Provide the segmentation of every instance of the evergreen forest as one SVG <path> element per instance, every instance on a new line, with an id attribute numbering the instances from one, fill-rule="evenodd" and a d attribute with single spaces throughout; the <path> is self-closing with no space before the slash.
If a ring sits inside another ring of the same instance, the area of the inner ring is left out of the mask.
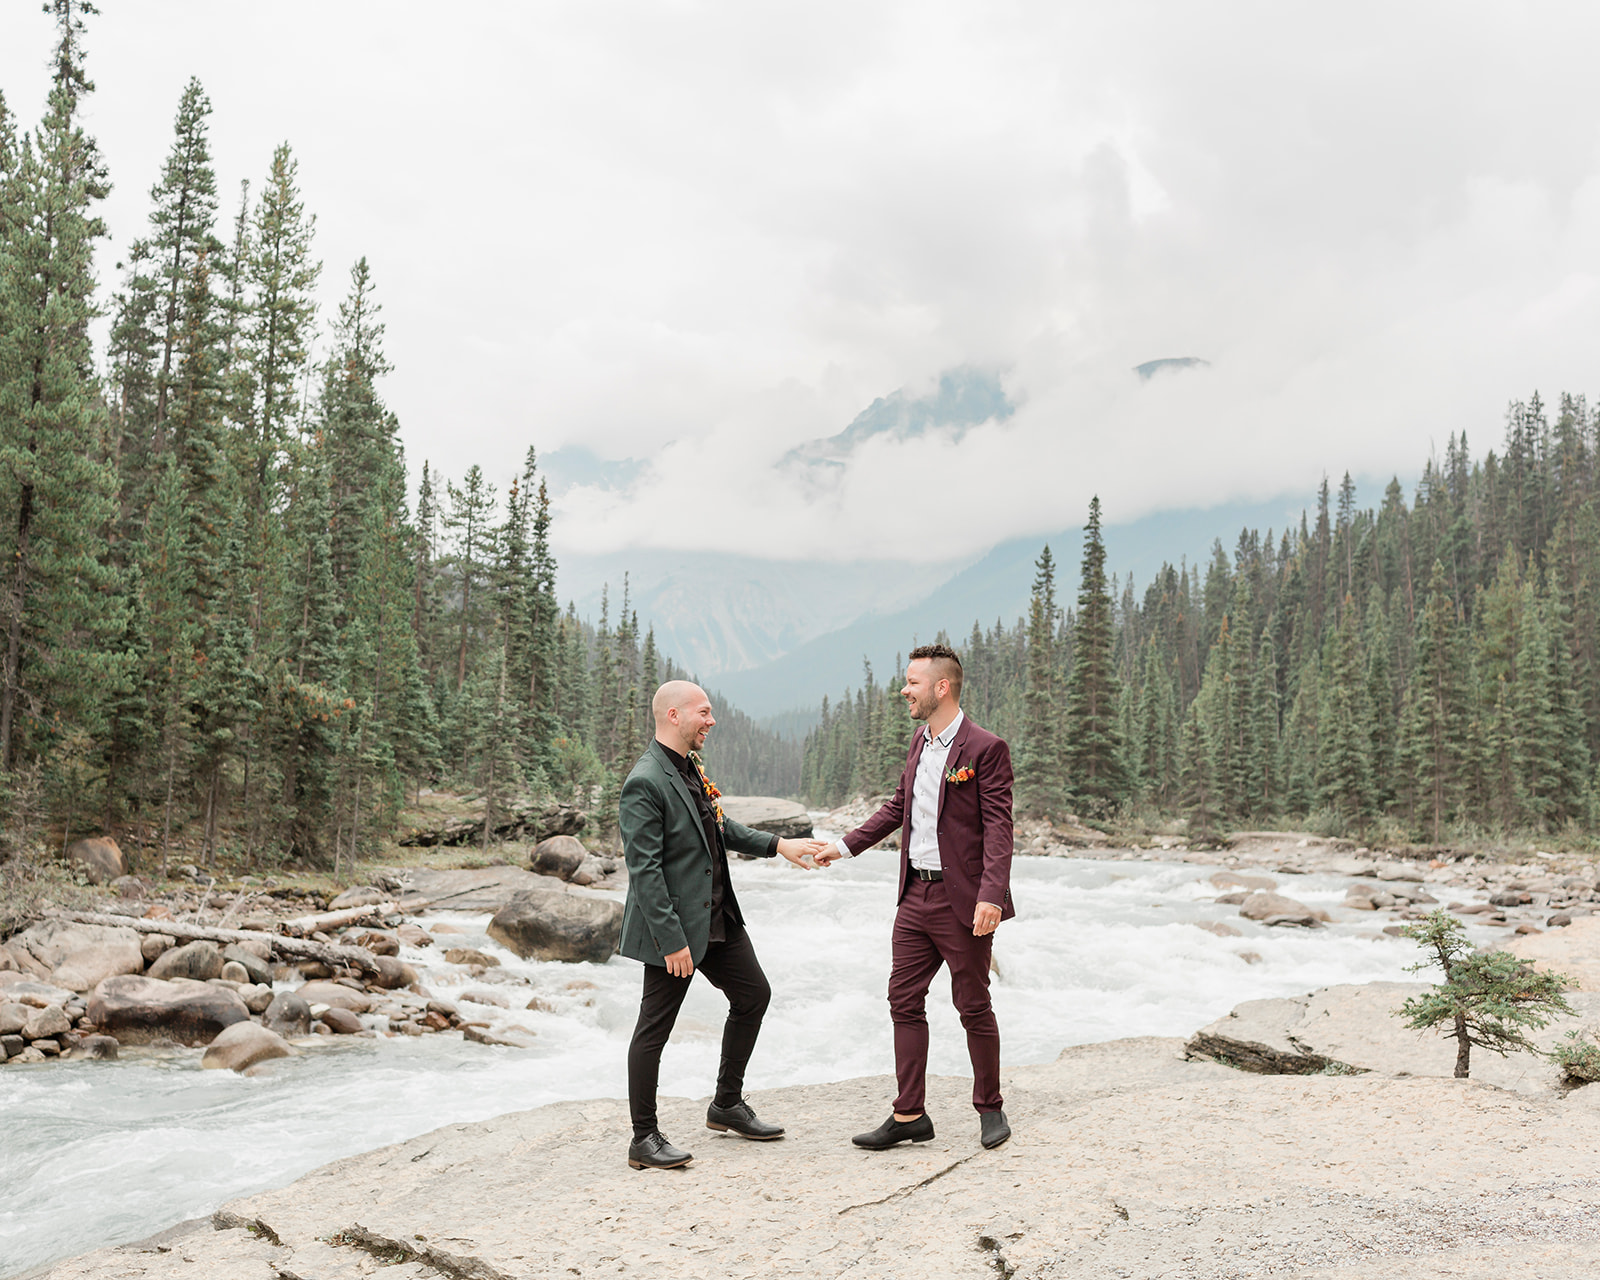
<path id="1" fill-rule="evenodd" d="M 974 623 L 963 644 L 965 710 L 1013 744 L 1018 812 L 1043 818 L 1072 813 L 1091 821 L 1186 819 L 1191 836 L 1286 822 L 1354 837 L 1440 842 L 1556 835 L 1589 844 L 1600 814 L 1600 415 L 1580 396 L 1563 394 L 1552 412 L 1537 394 L 1509 405 L 1502 447 L 1474 460 L 1464 433 L 1451 437 L 1443 460 L 1429 459 L 1411 498 L 1392 480 L 1376 508 L 1361 508 L 1348 474 L 1334 494 L 1325 481 L 1296 528 L 1241 531 L 1231 553 L 1218 540 L 1206 565 L 1167 564 L 1144 590 L 1108 579 L 1098 498 L 1089 507 L 1075 609 L 1057 600 L 1057 560 L 1047 545 L 1036 562 L 1029 614 L 1012 625 Z M 802 791 L 820 805 L 892 790 L 904 765 L 909 725 L 896 681 L 879 687 L 869 668 L 863 686 L 824 706 L 805 747 Z"/>
<path id="2" fill-rule="evenodd" d="M 501 486 L 478 464 L 453 477 L 428 466 L 409 479 L 397 421 L 379 391 L 387 365 L 378 286 L 365 259 L 352 263 L 338 314 L 318 323 L 315 230 L 287 143 L 225 206 L 213 168 L 210 101 L 196 80 L 178 93 L 170 149 L 150 191 L 149 222 L 102 294 L 94 258 L 111 177 L 83 121 L 93 86 L 85 62 L 85 2 L 50 0 L 56 28 L 46 113 L 29 129 L 0 101 L 0 775 L 7 849 L 104 829 L 163 859 L 180 830 L 203 862 L 221 853 L 244 865 L 337 865 L 391 832 L 406 798 L 426 785 L 474 790 L 489 812 L 526 799 L 570 801 L 613 813 L 609 800 L 651 733 L 647 703 L 659 679 L 679 675 L 623 595 L 593 623 L 558 607 L 549 500 L 534 448 L 507 460 Z M 711 764 L 728 790 L 793 790 L 799 753 L 723 707 Z"/>

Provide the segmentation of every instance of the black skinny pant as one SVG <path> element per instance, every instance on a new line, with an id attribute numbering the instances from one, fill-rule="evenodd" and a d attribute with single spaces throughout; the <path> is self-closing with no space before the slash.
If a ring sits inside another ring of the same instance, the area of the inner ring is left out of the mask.
<path id="1" fill-rule="evenodd" d="M 746 931 L 730 916 L 725 919 L 726 941 L 711 943 L 696 969 L 728 997 L 729 1011 L 724 1029 L 715 1103 L 722 1106 L 735 1105 L 742 1095 L 745 1069 L 758 1037 L 760 1026 L 772 994 Z M 639 1139 L 658 1127 L 656 1102 L 661 1057 L 694 975 L 683 979 L 672 976 L 663 965 L 646 964 L 639 1017 L 628 1052 L 630 1107 L 634 1136 Z"/>

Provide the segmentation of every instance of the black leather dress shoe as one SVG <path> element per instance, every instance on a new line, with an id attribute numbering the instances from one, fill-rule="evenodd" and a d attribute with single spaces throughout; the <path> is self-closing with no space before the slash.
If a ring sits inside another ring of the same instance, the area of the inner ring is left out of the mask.
<path id="1" fill-rule="evenodd" d="M 920 1143 L 933 1140 L 935 1133 L 931 1118 L 925 1113 L 912 1121 L 902 1122 L 895 1119 L 893 1115 L 875 1130 L 854 1136 L 851 1142 L 860 1147 L 872 1150 L 885 1150 L 905 1141 Z"/>
<path id="2" fill-rule="evenodd" d="M 780 1138 L 786 1133 L 783 1127 L 763 1122 L 757 1118 L 746 1100 L 742 1099 L 730 1107 L 721 1107 L 712 1102 L 707 1111 L 706 1128 L 717 1131 L 733 1131 L 748 1139 L 765 1141 Z"/>
<path id="3" fill-rule="evenodd" d="M 672 1146 L 659 1131 L 653 1131 L 643 1137 L 634 1139 L 629 1148 L 628 1157 L 629 1166 L 634 1169 L 654 1168 L 665 1169 L 681 1167 L 693 1160 L 692 1154 Z"/>
<path id="4" fill-rule="evenodd" d="M 987 1149 L 992 1149 L 1006 1142 L 1011 1136 L 1011 1130 L 1003 1109 L 997 1111 L 980 1113 L 981 1135 L 982 1146 Z"/>

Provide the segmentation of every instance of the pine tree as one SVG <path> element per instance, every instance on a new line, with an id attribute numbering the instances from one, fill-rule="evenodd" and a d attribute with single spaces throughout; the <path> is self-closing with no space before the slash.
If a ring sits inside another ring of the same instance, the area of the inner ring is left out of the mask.
<path id="1" fill-rule="evenodd" d="M 1419 625 L 1413 672 L 1406 696 L 1399 751 L 1400 774 L 1409 787 L 1409 808 L 1414 820 L 1428 831 L 1430 840 L 1439 844 L 1446 822 L 1454 811 L 1463 774 L 1462 741 L 1466 710 L 1460 672 L 1460 653 L 1454 605 L 1448 595 L 1448 579 L 1443 562 L 1435 560 Z"/>
<path id="2" fill-rule="evenodd" d="M 1119 685 L 1114 658 L 1112 603 L 1105 576 L 1105 550 L 1100 529 L 1101 504 L 1096 496 L 1089 507 L 1073 643 L 1073 663 L 1066 693 L 1065 752 L 1068 785 L 1077 804 L 1092 815 L 1107 815 L 1127 799 L 1127 786 L 1123 766 L 1123 749 L 1117 726 Z"/>
<path id="3" fill-rule="evenodd" d="M 1030 601 L 1025 725 L 1017 763 L 1016 802 L 1019 811 L 1036 816 L 1057 816 L 1065 811 L 1066 805 L 1059 723 L 1061 712 L 1056 686 L 1055 635 L 1057 614 L 1054 579 L 1054 560 L 1047 544 L 1035 563 L 1036 573 Z"/>
<path id="4" fill-rule="evenodd" d="M 1342 824 L 1355 820 L 1364 838 L 1366 823 L 1373 811 L 1371 756 L 1371 708 L 1368 693 L 1366 658 L 1361 648 L 1356 611 L 1348 599 L 1341 608 L 1342 618 L 1330 641 L 1328 676 L 1323 688 L 1318 778 L 1320 798 Z"/>

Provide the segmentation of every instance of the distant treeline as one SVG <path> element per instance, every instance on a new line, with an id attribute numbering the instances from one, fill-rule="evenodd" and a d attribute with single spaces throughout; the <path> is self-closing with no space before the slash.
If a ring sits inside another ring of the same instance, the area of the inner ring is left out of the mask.
<path id="1" fill-rule="evenodd" d="M 58 35 L 45 117 L 23 133 L 0 97 L 0 766 L 7 849 L 56 830 L 108 829 L 163 850 L 181 827 L 197 831 L 207 857 L 219 846 L 248 861 L 339 859 L 391 830 L 408 787 L 441 780 L 480 790 L 492 808 L 529 793 L 592 801 L 613 791 L 649 735 L 648 697 L 671 669 L 624 599 L 614 624 L 605 605 L 597 627 L 558 609 L 547 494 L 531 447 L 502 500 L 476 465 L 457 483 L 424 467 L 413 513 L 396 419 L 375 389 L 388 368 L 372 276 L 364 259 L 352 266 L 348 293 L 313 362 L 319 265 L 290 147 L 279 146 L 256 193 L 243 187 L 236 215 L 222 227 L 209 143 L 210 103 L 197 80 L 181 92 L 171 150 L 152 191 L 148 233 L 130 246 L 116 293 L 99 297 L 91 255 L 106 229 L 94 211 L 110 188 L 94 139 L 86 133 L 82 4 L 52 0 Z M 718 779 L 730 791 L 769 783 L 761 762 L 797 773 L 749 722 L 730 714 L 714 742 L 727 759 Z M 110 318 L 109 346 L 98 368 L 89 327 L 98 314 Z"/>
<path id="2" fill-rule="evenodd" d="M 1585 839 L 1600 813 L 1600 418 L 1580 396 L 1562 395 L 1552 421 L 1539 395 L 1509 407 L 1503 450 L 1473 462 L 1465 435 L 1451 437 L 1444 459 L 1428 461 L 1412 500 L 1391 480 L 1377 509 L 1360 509 L 1348 474 L 1335 495 L 1324 485 L 1296 529 L 1241 532 L 1231 555 L 1218 540 L 1208 566 L 1166 565 L 1142 594 L 1106 581 L 1098 499 L 1090 508 L 1077 609 L 1058 609 L 1052 551 L 1039 556 L 1029 618 L 973 628 L 963 647 L 968 711 L 1014 744 L 1019 808 L 1043 816 L 1071 810 L 1097 818 L 1186 816 L 1196 832 L 1231 824 L 1294 820 L 1356 835 L 1378 821 L 1394 832 L 1428 840 L 1555 831 Z M 904 760 L 908 723 L 893 683 L 881 688 L 868 670 L 865 686 L 824 707 L 804 753 L 803 791 L 819 804 L 891 788 Z"/>

